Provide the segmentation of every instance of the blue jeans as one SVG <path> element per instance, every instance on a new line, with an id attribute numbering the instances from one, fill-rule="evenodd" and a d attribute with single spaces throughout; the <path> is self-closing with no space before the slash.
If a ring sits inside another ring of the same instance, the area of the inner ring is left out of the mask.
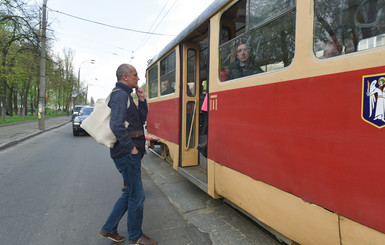
<path id="1" fill-rule="evenodd" d="M 141 229 L 143 218 L 143 209 L 145 197 L 141 176 L 141 153 L 136 154 L 128 154 L 120 158 L 113 159 L 117 169 L 122 175 L 127 187 L 120 197 L 117 201 L 102 230 L 108 233 L 112 233 L 117 232 L 117 227 L 125 212 L 128 211 L 127 220 L 127 224 L 129 240 L 138 240 L 143 234 Z"/>

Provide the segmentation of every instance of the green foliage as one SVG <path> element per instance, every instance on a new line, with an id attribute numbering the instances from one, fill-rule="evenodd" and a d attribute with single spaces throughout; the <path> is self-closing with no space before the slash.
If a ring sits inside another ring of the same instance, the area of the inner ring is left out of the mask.
<path id="1" fill-rule="evenodd" d="M 22 116 L 15 116 L 11 117 L 7 116 L 5 121 L 1 120 L 0 123 L 1 124 L 5 124 L 19 122 L 25 121 L 36 120 L 38 119 L 37 116 L 33 116 L 29 115 L 30 116 L 26 116 L 25 115 L 24 120 Z"/>
<path id="2" fill-rule="evenodd" d="M 19 116 L 15 116 L 9 117 L 11 116 L 6 116 L 6 120 L 4 121 L 0 120 L 0 125 L 5 124 L 20 122 L 26 121 L 37 120 L 38 120 L 38 116 L 28 115 L 23 118 L 20 114 Z M 67 116 L 66 112 L 62 111 L 51 110 L 47 110 L 45 117 L 46 118 L 51 118 L 61 116 Z"/>
<path id="3" fill-rule="evenodd" d="M 9 116 L 16 119 L 18 115 L 35 115 L 38 107 L 39 95 L 40 71 L 40 59 L 41 47 L 40 26 L 41 8 L 36 1 L 16 0 L 9 0 L 5 1 L 0 1 L 0 102 L 1 116 L 3 121 L 7 121 L 11 120 Z M 77 82 L 77 78 L 74 71 L 73 64 L 74 53 L 70 50 L 64 50 L 62 55 L 55 55 L 50 50 L 50 42 L 53 38 L 48 37 L 46 57 L 45 86 L 46 96 L 46 107 L 55 108 L 59 110 L 69 112 L 73 101 L 72 96 L 76 90 Z M 48 35 L 54 35 L 52 31 Z M 49 116 L 47 111 L 46 117 Z"/>

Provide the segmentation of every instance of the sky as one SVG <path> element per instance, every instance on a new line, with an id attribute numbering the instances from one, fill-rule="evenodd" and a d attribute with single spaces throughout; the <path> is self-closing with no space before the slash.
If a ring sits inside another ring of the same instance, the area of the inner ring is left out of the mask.
<path id="1" fill-rule="evenodd" d="M 63 57 L 63 49 L 71 49 L 74 53 L 74 64 L 76 75 L 80 72 L 80 80 L 84 87 L 88 87 L 88 99 L 92 96 L 95 101 L 100 98 L 106 98 L 116 83 L 116 77 L 115 73 L 118 66 L 123 63 L 132 64 L 137 70 L 140 79 L 139 86 L 145 83 L 145 71 L 147 67 L 147 61 L 153 58 L 158 53 L 215 0 L 112 0 L 108 1 L 102 0 L 47 0 L 47 12 L 48 32 L 55 37 L 52 41 L 54 53 Z M 41 6 L 44 0 L 32 0 Z M 161 35 L 150 35 L 140 32 L 153 32 Z M 113 28 L 108 26 L 118 27 L 123 29 Z M 105 25 L 101 25 L 92 22 L 97 22 Z M 90 60 L 95 60 L 93 65 Z"/>

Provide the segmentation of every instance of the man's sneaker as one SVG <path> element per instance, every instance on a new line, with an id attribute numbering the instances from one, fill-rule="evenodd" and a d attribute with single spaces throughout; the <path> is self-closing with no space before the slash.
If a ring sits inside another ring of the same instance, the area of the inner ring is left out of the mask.
<path id="1" fill-rule="evenodd" d="M 100 230 L 99 233 L 101 235 L 104 237 L 105 237 L 115 242 L 122 242 L 126 239 L 125 238 L 124 236 L 121 236 L 117 233 L 119 232 L 109 233 L 105 232 L 102 230 Z"/>
<path id="2" fill-rule="evenodd" d="M 130 240 L 129 243 L 131 245 L 155 245 L 157 244 L 156 241 L 147 236 L 143 234 L 142 237 L 141 237 L 136 241 L 134 241 Z"/>

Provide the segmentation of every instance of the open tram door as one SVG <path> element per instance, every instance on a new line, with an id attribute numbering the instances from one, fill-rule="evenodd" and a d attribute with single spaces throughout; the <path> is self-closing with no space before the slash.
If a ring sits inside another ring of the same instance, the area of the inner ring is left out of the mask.
<path id="1" fill-rule="evenodd" d="M 180 165 L 181 167 L 194 166 L 198 166 L 198 151 L 197 151 L 199 132 L 199 92 L 199 46 L 192 44 L 183 44 L 182 65 L 182 106 L 181 135 L 181 158 Z"/>
<path id="2" fill-rule="evenodd" d="M 181 98 L 182 107 L 181 127 L 180 161 L 178 171 L 201 189 L 207 192 L 207 176 L 206 163 L 200 165 L 200 155 L 197 149 L 199 142 L 199 126 L 200 98 L 200 81 L 199 83 L 200 73 L 199 65 L 200 59 L 200 46 L 196 44 L 189 44 L 183 44 L 182 57 L 183 66 L 182 67 L 182 89 Z"/>

